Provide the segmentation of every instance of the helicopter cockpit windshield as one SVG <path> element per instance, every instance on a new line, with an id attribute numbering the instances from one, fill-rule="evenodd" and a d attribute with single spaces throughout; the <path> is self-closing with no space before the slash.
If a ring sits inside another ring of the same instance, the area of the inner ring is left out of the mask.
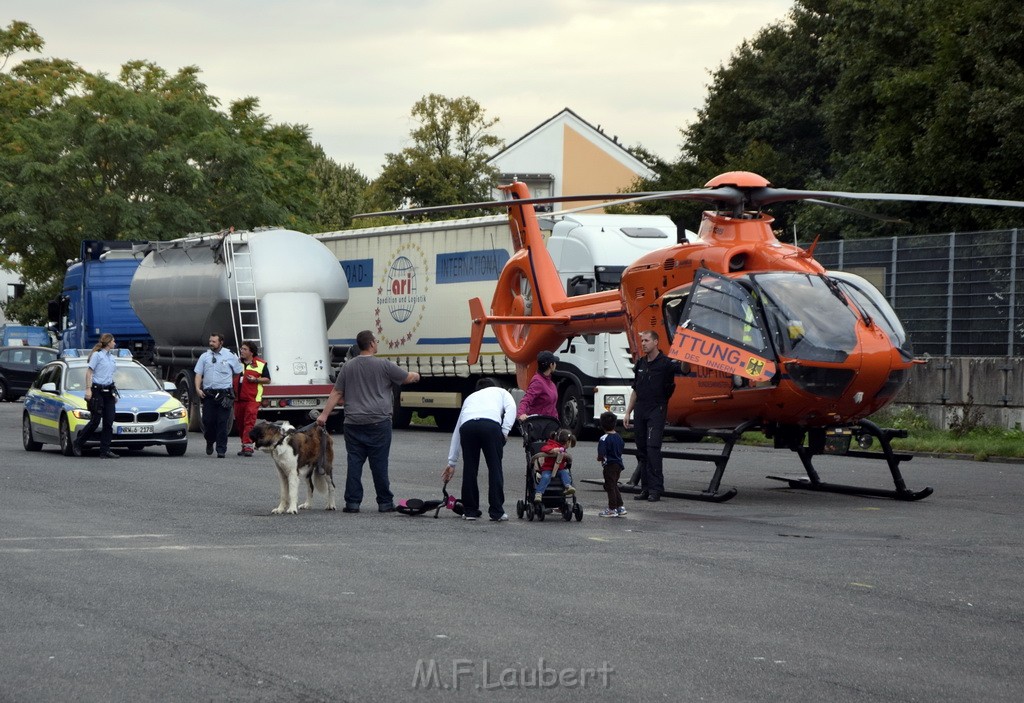
<path id="1" fill-rule="evenodd" d="M 777 351 L 781 356 L 809 361 L 844 362 L 856 345 L 856 314 L 835 282 L 818 275 L 789 272 L 752 274 L 750 278 L 761 299 L 769 331 Z"/>
<path id="2" fill-rule="evenodd" d="M 730 278 L 703 269 L 695 277 L 694 283 L 680 294 L 666 294 L 663 304 L 668 332 L 674 336 L 679 327 L 697 332 L 766 359 L 784 358 L 831 363 L 843 363 L 857 346 L 856 326 L 862 323 L 876 325 L 886 333 L 894 345 L 908 358 L 913 355 L 906 334 L 892 309 L 877 290 L 863 278 L 844 272 L 831 272 L 825 275 L 781 271 L 756 273 Z"/>

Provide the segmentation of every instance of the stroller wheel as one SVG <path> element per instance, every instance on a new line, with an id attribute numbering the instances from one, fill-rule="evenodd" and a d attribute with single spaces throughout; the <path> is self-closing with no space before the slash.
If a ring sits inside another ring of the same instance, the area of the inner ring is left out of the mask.
<path id="1" fill-rule="evenodd" d="M 536 515 L 538 520 L 543 521 L 545 520 L 545 516 L 546 512 L 542 504 L 537 504 L 535 508 Z"/>
<path id="2" fill-rule="evenodd" d="M 563 520 L 568 521 L 572 520 L 573 511 L 571 505 L 565 504 L 562 508 L 562 514 Z"/>
<path id="3" fill-rule="evenodd" d="M 516 513 L 518 518 L 521 519 L 523 518 L 525 510 L 524 501 L 518 500 L 516 506 Z"/>
<path id="4" fill-rule="evenodd" d="M 582 521 L 583 517 L 583 510 L 580 504 L 576 503 L 573 507 L 572 513 L 573 512 L 577 521 L 578 522 Z"/>
<path id="5" fill-rule="evenodd" d="M 535 516 L 533 505 L 531 503 L 527 503 L 525 510 L 526 511 L 526 515 L 529 521 L 533 521 Z"/>

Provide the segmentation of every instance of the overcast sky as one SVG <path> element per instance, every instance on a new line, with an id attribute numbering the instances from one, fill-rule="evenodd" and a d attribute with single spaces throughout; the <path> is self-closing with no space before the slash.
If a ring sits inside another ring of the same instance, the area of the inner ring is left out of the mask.
<path id="1" fill-rule="evenodd" d="M 677 159 L 681 127 L 693 120 L 705 97 L 711 71 L 727 61 L 737 46 L 764 26 L 784 19 L 793 0 L 519 0 L 510 4 L 464 0 L 196 0 L 3 0 L 2 27 L 17 19 L 30 23 L 46 42 L 42 56 L 71 59 L 87 70 L 116 76 L 122 63 L 136 59 L 150 60 L 171 73 L 186 65 L 197 65 L 210 94 L 220 99 L 223 109 L 234 99 L 253 95 L 274 123 L 305 123 L 330 157 L 342 164 L 352 163 L 369 178 L 378 175 L 386 153 L 399 151 L 408 144 L 411 106 L 426 93 L 470 97 L 484 106 L 488 116 L 501 118 L 493 132 L 509 143 L 566 107 L 628 146 L 640 144 L 665 159 Z"/>

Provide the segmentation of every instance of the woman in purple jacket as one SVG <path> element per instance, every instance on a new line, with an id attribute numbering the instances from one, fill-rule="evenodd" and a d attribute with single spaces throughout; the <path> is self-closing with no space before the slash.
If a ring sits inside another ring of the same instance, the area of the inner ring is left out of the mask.
<path id="1" fill-rule="evenodd" d="M 518 417 L 521 422 L 530 415 L 544 415 L 559 418 L 557 403 L 558 393 L 552 378 L 558 359 L 556 355 L 549 351 L 543 351 L 538 354 L 537 361 L 537 372 L 533 377 L 530 382 L 525 395 L 520 402 L 518 408 Z"/>

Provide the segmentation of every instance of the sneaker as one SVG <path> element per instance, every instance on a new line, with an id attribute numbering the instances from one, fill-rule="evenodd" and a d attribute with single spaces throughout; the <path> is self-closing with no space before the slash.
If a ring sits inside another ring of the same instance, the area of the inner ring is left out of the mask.
<path id="1" fill-rule="evenodd" d="M 605 509 L 598 513 L 599 517 L 611 518 L 615 518 L 619 517 L 619 513 L 614 509 Z"/>
<path id="2" fill-rule="evenodd" d="M 384 513 L 390 512 L 394 512 L 397 510 L 393 504 L 386 504 L 384 505 L 379 505 L 378 510 L 379 512 Z"/>
<path id="3" fill-rule="evenodd" d="M 541 493 L 536 493 L 534 498 L 534 502 L 537 503 L 542 503 L 543 501 L 543 494 Z"/>
<path id="4" fill-rule="evenodd" d="M 569 496 L 573 496 L 576 492 L 575 488 L 571 485 L 570 485 L 564 489 L 564 495 Z"/>
<path id="5" fill-rule="evenodd" d="M 74 457 L 82 457 L 83 453 L 81 444 L 76 441 L 72 442 L 72 453 Z"/>
<path id="6" fill-rule="evenodd" d="M 659 493 L 651 491 L 647 499 L 648 502 L 659 502 L 661 499 Z"/>
<path id="7" fill-rule="evenodd" d="M 477 520 L 477 516 L 464 515 L 463 514 L 462 519 L 468 521 L 473 521 Z"/>
<path id="8" fill-rule="evenodd" d="M 344 513 L 359 513 L 361 509 L 357 506 L 355 507 L 347 506 L 342 509 L 343 514 Z"/>
<path id="9" fill-rule="evenodd" d="M 214 450 L 214 443 L 212 442 L 207 442 L 206 447 L 206 453 L 208 456 L 213 454 Z"/>
<path id="10" fill-rule="evenodd" d="M 509 520 L 507 513 L 503 513 L 499 518 L 490 518 L 490 521 L 497 522 L 505 522 Z"/>
<path id="11" fill-rule="evenodd" d="M 641 491 L 641 492 L 633 496 L 633 499 L 640 501 L 648 500 L 650 494 L 646 491 Z"/>
<path id="12" fill-rule="evenodd" d="M 116 459 L 121 456 L 111 451 L 107 451 L 101 453 L 98 457 L 105 459 Z"/>
<path id="13" fill-rule="evenodd" d="M 245 457 L 253 457 L 253 450 L 244 448 L 238 452 L 236 456 Z"/>
<path id="14" fill-rule="evenodd" d="M 623 507 L 618 507 L 617 512 L 619 516 L 624 516 L 628 513 L 627 509 L 623 506 Z"/>
<path id="15" fill-rule="evenodd" d="M 224 453 L 218 453 L 217 456 L 217 458 L 225 458 L 226 454 Z"/>

